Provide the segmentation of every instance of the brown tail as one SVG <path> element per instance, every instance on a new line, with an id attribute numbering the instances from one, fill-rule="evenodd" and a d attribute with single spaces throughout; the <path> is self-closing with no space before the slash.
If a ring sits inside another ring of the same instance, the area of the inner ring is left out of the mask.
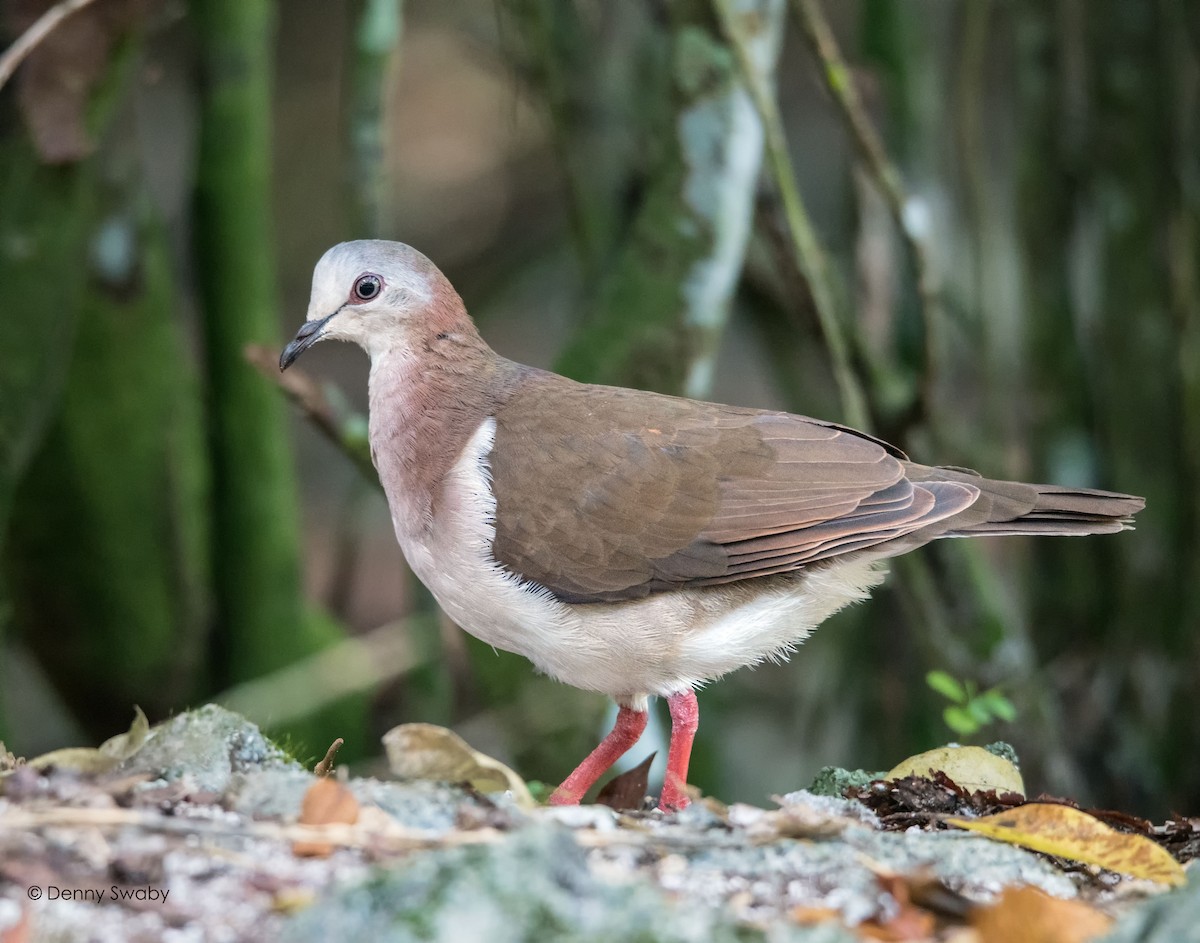
<path id="1" fill-rule="evenodd" d="M 1113 533 L 1132 528 L 1134 515 L 1144 508 L 1145 500 L 1140 497 L 1107 491 L 985 479 L 965 469 L 912 466 L 907 471 L 912 480 L 957 482 L 974 486 L 981 493 L 972 505 L 945 521 L 946 529 L 937 535 L 948 537 L 997 535 L 1053 535 L 1072 536 Z"/>

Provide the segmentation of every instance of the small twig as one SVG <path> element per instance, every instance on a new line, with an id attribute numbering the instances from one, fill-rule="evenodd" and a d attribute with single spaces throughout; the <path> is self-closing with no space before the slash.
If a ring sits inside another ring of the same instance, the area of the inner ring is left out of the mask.
<path id="1" fill-rule="evenodd" d="M 357 824 L 338 824 L 312 825 L 240 819 L 232 822 L 188 817 L 172 817 L 150 809 L 90 808 L 58 806 L 41 809 L 14 808 L 0 812 L 0 828 L 26 831 L 52 828 L 118 829 L 134 828 L 201 840 L 221 840 L 231 836 L 243 839 L 248 837 L 281 842 L 323 842 L 342 848 L 401 853 L 412 850 L 494 843 L 503 839 L 503 833 L 491 827 L 465 831 L 440 831 L 410 828 L 397 822 L 382 811 Z"/>
<path id="2" fill-rule="evenodd" d="M 943 316 L 934 266 L 928 246 L 923 236 L 916 231 L 909 208 L 910 200 L 905 191 L 900 173 L 888 156 L 878 133 L 868 117 L 848 66 L 817 0 L 791 0 L 811 49 L 822 65 L 823 77 L 851 132 L 851 136 L 862 160 L 883 196 L 896 225 L 909 248 L 915 272 L 917 293 L 920 300 L 924 324 L 924 368 L 920 394 L 926 417 L 931 402 Z"/>
<path id="3" fill-rule="evenodd" d="M 327 777 L 333 772 L 334 766 L 334 760 L 337 753 L 344 744 L 344 739 L 339 737 L 335 739 L 328 749 L 324 757 L 314 768 L 315 775 L 322 777 Z"/>
<path id="4" fill-rule="evenodd" d="M 837 310 L 836 293 L 828 262 L 799 192 L 777 103 L 749 55 L 729 0 L 713 0 L 723 31 L 737 60 L 748 90 L 763 123 L 767 156 L 787 220 L 797 265 L 806 279 L 829 354 L 845 420 L 853 426 L 866 430 L 871 426 L 866 397 L 852 366 L 850 346 L 845 332 L 846 328 Z"/>
<path id="5" fill-rule="evenodd" d="M 339 415 L 318 383 L 300 369 L 293 367 L 285 373 L 280 372 L 278 366 L 278 352 L 267 345 L 252 344 L 246 346 L 244 353 L 246 360 L 266 378 L 280 388 L 290 401 L 297 405 L 322 434 L 346 455 L 367 480 L 379 487 L 379 481 L 370 455 L 369 444 L 359 430 L 367 428 L 365 420 L 357 415 Z"/>
<path id="6" fill-rule="evenodd" d="M 94 0 L 64 0 L 43 13 L 0 57 L 0 89 L 6 84 L 22 61 L 67 17 L 90 4 Z"/>

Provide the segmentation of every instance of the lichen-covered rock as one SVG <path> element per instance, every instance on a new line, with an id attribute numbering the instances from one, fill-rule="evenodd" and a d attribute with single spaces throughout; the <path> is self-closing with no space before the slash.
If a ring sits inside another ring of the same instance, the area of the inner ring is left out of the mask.
<path id="1" fill-rule="evenodd" d="M 1122 918 L 1110 932 L 1096 941 L 1096 943 L 1182 943 L 1200 940 L 1200 866 L 1193 864 L 1188 870 L 1189 880 L 1188 884 L 1172 892 L 1150 900 Z"/>
<path id="2" fill-rule="evenodd" d="M 806 790 L 817 795 L 841 798 L 848 788 L 860 788 L 884 775 L 880 772 L 869 772 L 861 769 L 849 770 L 838 767 L 828 766 L 820 769 Z"/>
<path id="3" fill-rule="evenodd" d="M 564 828 L 548 825 L 533 825 L 496 843 L 445 849 L 421 856 L 405 867 L 380 872 L 364 883 L 343 889 L 293 918 L 282 937 L 294 943 L 326 943 L 330 939 L 368 939 L 382 943 L 458 943 L 463 940 L 485 940 L 491 943 L 712 943 L 850 943 L 855 937 L 834 925 L 805 929 L 779 925 L 768 935 L 735 922 L 721 910 L 694 902 L 679 903 L 645 880 L 612 881 L 601 878 L 589 865 L 587 855 Z"/>
<path id="4" fill-rule="evenodd" d="M 154 727 L 140 750 L 121 764 L 119 771 L 126 774 L 142 773 L 168 780 L 185 779 L 199 792 L 225 793 L 235 773 L 261 769 L 302 768 L 262 734 L 258 727 L 241 716 L 213 703 L 177 716 Z"/>

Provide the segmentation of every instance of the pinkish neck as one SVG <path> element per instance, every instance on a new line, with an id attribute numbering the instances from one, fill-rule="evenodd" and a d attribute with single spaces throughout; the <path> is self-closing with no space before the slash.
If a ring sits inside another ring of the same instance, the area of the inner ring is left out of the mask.
<path id="1" fill-rule="evenodd" d="M 393 349 L 374 356 L 369 381 L 369 435 L 373 459 L 391 506 L 392 518 L 398 529 L 414 534 L 427 532 L 438 509 L 445 478 L 479 424 L 495 411 L 496 356 L 480 343 L 480 348 L 469 350 L 466 359 L 459 348 L 450 359 L 428 350 L 418 357 L 410 350 Z"/>

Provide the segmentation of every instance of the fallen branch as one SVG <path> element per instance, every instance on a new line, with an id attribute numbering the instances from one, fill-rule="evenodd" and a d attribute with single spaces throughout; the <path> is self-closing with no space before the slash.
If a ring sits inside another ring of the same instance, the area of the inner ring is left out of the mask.
<path id="1" fill-rule="evenodd" d="M 323 777 L 327 777 L 334 771 L 334 760 L 337 753 L 344 744 L 344 739 L 340 737 L 335 739 L 328 749 L 323 759 L 315 765 L 314 772 L 316 776 Z"/>
<path id="2" fill-rule="evenodd" d="M 359 414 L 335 409 L 323 388 L 312 378 L 296 366 L 283 373 L 278 368 L 279 352 L 266 345 L 250 344 L 244 348 L 244 357 L 262 375 L 277 386 L 306 416 L 327 439 L 346 455 L 367 480 L 379 486 L 366 434 L 367 420 Z"/>

